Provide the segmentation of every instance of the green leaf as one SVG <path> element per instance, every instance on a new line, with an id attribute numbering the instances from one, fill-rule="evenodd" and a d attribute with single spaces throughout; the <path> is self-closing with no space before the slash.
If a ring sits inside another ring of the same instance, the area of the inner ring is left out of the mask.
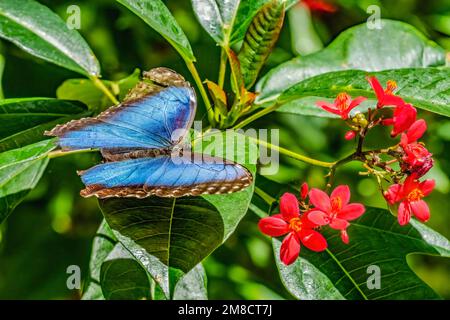
<path id="1" fill-rule="evenodd" d="M 183 31 L 164 3 L 160 0 L 116 0 L 129 9 L 151 27 L 164 37 L 180 54 L 185 60 L 194 62 L 195 58 L 188 40 Z"/>
<path id="2" fill-rule="evenodd" d="M 285 266 L 279 259 L 280 240 L 274 238 L 273 243 L 275 255 L 281 278 L 287 289 L 295 296 L 300 299 L 399 299 L 403 300 L 428 299 L 439 299 L 438 295 L 415 274 L 409 267 L 406 260 L 407 254 L 420 253 L 450 257 L 450 242 L 439 234 L 416 220 L 412 220 L 411 224 L 403 227 L 399 225 L 397 219 L 386 210 L 377 208 L 368 208 L 367 212 L 360 218 L 352 222 L 348 230 L 350 238 L 350 245 L 343 244 L 337 231 L 326 227 L 321 230 L 328 242 L 328 251 L 317 253 L 302 247 L 299 260 L 289 266 Z M 375 266 L 380 267 L 380 289 L 370 288 L 366 285 L 372 283 L 369 277 L 374 274 L 368 267 Z"/>
<path id="3" fill-rule="evenodd" d="M 76 100 L 80 101 L 87 105 L 89 109 L 97 111 L 104 110 L 111 105 L 111 101 L 92 81 L 85 79 L 70 79 L 63 82 L 58 88 L 56 94 L 59 99 Z M 120 80 L 116 81 L 102 80 L 106 87 L 117 96 L 121 102 L 126 95 L 140 80 L 140 70 L 136 69 L 132 74 Z"/>
<path id="4" fill-rule="evenodd" d="M 263 6 L 272 0 L 254 0 L 252 1 L 241 1 L 237 14 L 234 25 L 231 38 L 231 43 L 235 43 L 243 39 L 247 30 L 256 14 Z M 286 10 L 298 3 L 298 0 L 284 0 Z"/>
<path id="5" fill-rule="evenodd" d="M 122 244 L 118 243 L 108 255 L 103 262 L 101 266 L 100 282 L 101 284 L 103 295 L 107 300 L 122 300 L 127 299 L 136 300 L 140 300 L 144 299 L 149 300 L 151 297 L 151 292 L 150 287 L 151 283 L 146 271 L 123 246 Z"/>
<path id="6" fill-rule="evenodd" d="M 214 40 L 223 47 L 229 47 L 232 28 L 239 8 L 240 0 L 192 0 L 192 4 L 196 15 L 201 24 Z"/>
<path id="7" fill-rule="evenodd" d="M 46 140 L 17 149 L 7 151 L 0 154 L 0 224 L 4 221 L 14 208 L 26 195 L 30 190 L 34 188 L 40 179 L 48 163 L 48 159 L 47 154 L 56 147 L 54 140 Z"/>
<path id="8" fill-rule="evenodd" d="M 158 295 L 161 291 L 160 287 L 150 282 L 145 268 L 127 251 L 123 251 L 124 247 L 117 242 L 112 231 L 104 219 L 99 228 L 93 241 L 91 257 L 89 264 L 89 277 L 82 298 L 84 300 L 104 300 L 106 296 L 109 299 L 140 299 L 142 298 L 165 299 L 164 294 Z M 173 298 L 191 300 L 207 299 L 206 280 L 206 275 L 203 266 L 199 264 L 191 270 L 188 274 L 184 275 L 176 285 Z M 153 292 L 153 298 L 149 295 Z"/>
<path id="9" fill-rule="evenodd" d="M 103 220 L 99 227 L 93 240 L 89 265 L 89 276 L 87 280 L 87 284 L 82 297 L 83 300 L 105 300 L 100 284 L 100 276 L 102 263 L 114 248 L 117 242 L 112 231 L 107 224 L 105 220 Z"/>
<path id="10" fill-rule="evenodd" d="M 328 116 L 320 107 L 313 105 L 311 97 L 315 97 L 315 102 L 324 98 L 333 98 L 339 93 L 345 91 L 354 97 L 359 96 L 363 96 L 371 98 L 375 97 L 374 93 L 366 79 L 367 72 L 355 70 L 332 72 L 307 79 L 293 86 L 285 92 L 278 98 L 277 103 L 282 106 L 278 111 L 301 114 L 305 114 L 321 116 Z M 399 88 L 395 93 L 401 98 L 419 108 L 450 117 L 450 68 L 442 67 L 444 68 L 419 68 L 388 70 L 379 72 L 374 72 L 370 73 L 378 78 L 380 82 L 384 84 L 387 80 L 391 79 L 396 81 Z M 305 100 L 298 100 L 306 97 L 309 97 L 309 104 L 305 104 Z M 370 102 L 365 104 L 366 107 L 370 105 Z"/>
<path id="11" fill-rule="evenodd" d="M 255 90 L 260 93 L 257 99 L 258 104 L 275 99 L 279 95 L 290 87 L 308 78 L 328 72 L 349 69 L 356 69 L 370 71 L 416 67 L 424 67 L 445 65 L 445 51 L 436 44 L 428 39 L 412 26 L 401 22 L 389 20 L 382 20 L 383 29 L 368 29 L 365 23 L 351 28 L 341 33 L 327 48 L 314 54 L 306 56 L 297 57 L 272 69 L 259 81 Z"/>
<path id="12" fill-rule="evenodd" d="M 76 102 L 45 98 L 21 98 L 19 99 L 7 99 L 0 101 L 0 121 L 2 124 L 0 128 L 0 152 L 20 147 L 45 139 L 43 135 L 44 131 L 53 128 L 56 124 L 68 122 L 70 120 L 82 117 L 88 115 L 87 108 L 83 105 Z"/>
<path id="13" fill-rule="evenodd" d="M 175 287 L 173 299 L 176 300 L 207 300 L 207 282 L 206 273 L 204 268 L 202 264 L 200 263 L 189 272 L 180 279 Z"/>
<path id="14" fill-rule="evenodd" d="M 253 86 L 261 69 L 265 63 L 275 44 L 278 39 L 283 24 L 285 13 L 285 2 L 278 0 L 270 1 L 260 9 L 254 18 L 246 33 L 245 38 L 238 56 L 246 89 Z"/>
<path id="15" fill-rule="evenodd" d="M 77 31 L 69 29 L 61 18 L 45 6 L 33 0 L 22 1 L 12 0 L 2 0 L 0 3 L 0 37 L 9 40 L 30 54 L 79 73 L 89 76 L 100 76 L 100 66 L 95 56 L 87 44 Z"/>
<path id="16" fill-rule="evenodd" d="M 173 298 L 174 289 L 179 280 L 226 240 L 234 230 L 247 211 L 253 192 L 253 185 L 241 191 L 226 195 L 206 195 L 201 197 L 169 198 L 150 197 L 145 199 L 127 199 L 113 198 L 100 201 L 100 206 L 105 218 L 118 240 L 144 265 L 168 298 Z M 255 151 L 256 146 L 247 140 L 242 140 L 243 136 L 218 132 L 195 145 L 194 151 L 203 150 L 205 153 L 223 157 L 227 142 L 240 139 L 235 155 L 232 159 L 226 158 L 245 165 L 254 175 L 256 167 L 249 154 Z M 215 150 L 208 142 L 214 142 Z"/>
<path id="17" fill-rule="evenodd" d="M 3 74 L 5 65 L 5 61 L 4 57 L 0 54 L 0 99 L 4 99 L 3 86 L 2 87 Z"/>

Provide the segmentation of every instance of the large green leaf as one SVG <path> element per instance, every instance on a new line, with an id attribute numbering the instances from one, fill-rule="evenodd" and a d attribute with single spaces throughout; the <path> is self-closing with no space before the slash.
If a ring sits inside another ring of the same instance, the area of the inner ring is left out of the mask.
<path id="1" fill-rule="evenodd" d="M 22 98 L 18 99 L 7 99 L 0 101 L 0 121 L 2 124 L 0 128 L 0 152 L 24 146 L 44 139 L 43 132 L 52 128 L 57 124 L 68 122 L 69 120 L 88 115 L 86 107 L 80 103 L 76 102 L 45 98 Z"/>
<path id="2" fill-rule="evenodd" d="M 415 299 L 439 299 L 438 295 L 416 275 L 409 267 L 406 260 L 407 254 L 420 253 L 450 257 L 450 242 L 439 234 L 416 220 L 412 220 L 410 225 L 402 227 L 398 223 L 397 219 L 384 209 L 368 208 L 367 212 L 360 218 L 354 221 L 348 229 L 350 244 L 343 244 L 337 231 L 324 227 L 322 231 L 328 242 L 329 250 L 319 253 L 311 251 L 303 247 L 298 260 L 290 266 L 283 265 L 279 259 L 280 240 L 274 238 L 273 242 L 275 255 L 281 278 L 287 289 L 295 296 L 300 299 L 398 299 L 406 300 Z M 374 274 L 368 266 L 380 267 L 380 288 L 369 289 L 367 284 L 371 282 L 370 276 Z"/>
<path id="3" fill-rule="evenodd" d="M 324 116 L 329 115 L 313 103 L 314 101 L 321 100 L 325 98 L 333 98 L 339 93 L 344 91 L 355 97 L 359 95 L 374 98 L 374 93 L 366 79 L 367 72 L 356 70 L 348 70 L 342 71 L 332 72 L 309 78 L 293 86 L 279 96 L 277 103 L 282 106 L 279 111 L 301 114 Z M 382 84 L 390 79 L 395 80 L 399 88 L 396 94 L 408 102 L 419 108 L 450 117 L 450 68 L 443 67 L 441 68 L 416 68 L 389 70 L 369 73 L 378 78 Z M 371 105 L 368 101 L 365 106 Z M 308 98 L 306 101 L 302 98 Z"/>
<path id="4" fill-rule="evenodd" d="M 160 34 L 180 53 L 185 60 L 191 61 L 195 61 L 195 58 L 188 40 L 183 31 L 164 3 L 160 0 L 116 0 L 129 9 Z"/>
<path id="5" fill-rule="evenodd" d="M 4 221 L 11 212 L 22 200 L 30 190 L 34 188 L 40 179 L 48 163 L 48 159 L 47 154 L 56 147 L 54 140 L 46 140 L 17 149 L 15 149 L 0 153 L 0 223 Z"/>
<path id="6" fill-rule="evenodd" d="M 100 201 L 100 206 L 107 222 L 117 238 L 147 269 L 154 279 L 160 286 L 166 296 L 172 298 L 175 286 L 182 276 L 192 269 L 229 237 L 245 214 L 251 199 L 253 191 L 253 185 L 241 191 L 227 195 L 208 195 L 200 197 L 166 198 L 151 197 L 144 199 L 125 199 L 113 198 Z M 206 148 L 206 142 L 196 144 L 207 153 L 225 157 L 245 165 L 254 175 L 256 170 L 255 163 L 251 163 L 249 155 L 257 147 L 246 139 L 241 141 L 235 153 L 233 159 L 224 154 L 226 144 L 239 136 L 235 134 L 218 133 L 209 137 L 216 148 Z M 222 140 L 226 135 L 228 140 Z"/>
<path id="7" fill-rule="evenodd" d="M 166 299 L 159 286 L 154 284 L 152 280 L 148 277 L 146 268 L 140 264 L 141 260 L 136 260 L 117 240 L 104 219 L 99 228 L 93 241 L 91 257 L 89 265 L 89 275 L 82 299 L 89 300 L 118 299 Z M 202 265 L 200 263 L 188 273 L 182 277 L 175 287 L 173 299 L 186 299 L 190 300 L 207 299 L 206 280 L 206 275 Z"/>
<path id="8" fill-rule="evenodd" d="M 100 67 L 98 62 L 92 51 L 84 40 L 76 30 L 70 30 L 61 18 L 46 7 L 33 0 L 2 0 L 0 3 L 0 37 L 4 38 L 11 41 L 24 50 L 33 55 L 71 70 L 90 76 L 98 76 L 100 73 Z"/>
<path id="9" fill-rule="evenodd" d="M 98 111 L 104 110 L 112 104 L 110 98 L 105 95 L 92 81 L 85 79 L 70 79 L 63 82 L 58 88 L 56 94 L 59 99 L 76 100 L 80 101 L 87 105 L 91 110 Z M 136 69 L 131 75 L 117 81 L 103 80 L 102 81 L 107 88 L 117 96 L 121 102 L 128 92 L 139 82 L 140 70 Z"/>
<path id="10" fill-rule="evenodd" d="M 4 57 L 0 54 L 0 99 L 4 99 L 3 86 L 2 87 L 3 74 L 5 65 L 5 61 Z"/>
<path id="11" fill-rule="evenodd" d="M 303 80 L 322 73 L 348 69 L 356 69 L 368 71 L 376 71 L 401 68 L 418 67 L 440 66 L 445 64 L 445 51 L 436 44 L 428 39 L 413 27 L 402 22 L 387 20 L 382 20 L 383 25 L 381 29 L 369 29 L 365 23 L 351 28 L 340 34 L 327 48 L 314 54 L 306 56 L 297 57 L 272 69 L 257 84 L 256 91 L 260 93 L 256 99 L 259 104 L 274 99 L 285 90 Z"/>

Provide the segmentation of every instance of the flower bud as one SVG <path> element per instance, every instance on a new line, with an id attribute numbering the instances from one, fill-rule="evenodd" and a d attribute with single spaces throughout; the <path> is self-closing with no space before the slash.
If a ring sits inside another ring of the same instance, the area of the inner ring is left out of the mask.
<path id="1" fill-rule="evenodd" d="M 347 140 L 351 140 L 355 138 L 356 134 L 356 132 L 354 131 L 348 131 L 347 133 L 346 131 L 345 138 Z"/>
<path id="2" fill-rule="evenodd" d="M 301 199 L 303 199 L 304 200 L 307 196 L 309 188 L 307 183 L 305 181 L 301 186 L 300 193 Z"/>

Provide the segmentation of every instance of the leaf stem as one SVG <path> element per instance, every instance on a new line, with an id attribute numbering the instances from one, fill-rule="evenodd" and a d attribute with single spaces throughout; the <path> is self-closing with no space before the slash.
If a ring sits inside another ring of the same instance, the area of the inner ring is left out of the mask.
<path id="1" fill-rule="evenodd" d="M 204 87 L 201 79 L 195 66 L 193 62 L 188 60 L 185 60 L 187 67 L 189 70 L 194 79 L 199 90 L 205 105 L 208 117 L 208 119 L 211 125 L 215 124 L 214 116 L 214 112 L 211 105 L 210 101 Z"/>
<path id="2" fill-rule="evenodd" d="M 233 129 L 239 129 L 244 127 L 252 122 L 269 113 L 270 113 L 275 110 L 280 106 L 278 103 L 274 103 L 274 104 L 268 107 L 264 108 L 258 112 L 255 113 L 249 117 L 245 119 L 233 127 Z"/>
<path id="3" fill-rule="evenodd" d="M 221 89 L 223 89 L 225 78 L 226 72 L 226 68 L 227 56 L 226 52 L 224 48 L 221 48 L 220 60 L 220 64 L 218 80 L 218 84 Z"/>
<path id="4" fill-rule="evenodd" d="M 108 97 L 111 102 L 115 105 L 119 104 L 119 102 L 113 94 L 98 77 L 92 76 L 91 75 L 90 79 L 98 89 L 99 89 Z"/>

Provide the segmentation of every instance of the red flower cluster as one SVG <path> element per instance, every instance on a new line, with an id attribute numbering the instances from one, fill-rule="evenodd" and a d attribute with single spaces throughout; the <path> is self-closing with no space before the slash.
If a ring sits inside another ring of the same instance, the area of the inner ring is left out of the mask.
<path id="1" fill-rule="evenodd" d="M 349 112 L 367 98 L 359 97 L 354 100 L 345 92 L 339 94 L 333 103 L 317 102 L 318 106 L 327 111 L 340 116 L 352 129 L 345 134 L 345 139 L 352 140 L 358 135 L 363 140 L 368 130 L 379 124 L 387 126 L 392 126 L 391 137 L 401 136 L 400 143 L 383 153 L 395 158 L 388 162 L 382 162 L 380 154 L 373 154 L 369 158 L 363 154 L 361 158 L 369 168 L 378 166 L 382 168 L 385 175 L 382 177 L 390 176 L 394 184 L 390 186 L 384 195 L 390 205 L 400 203 L 398 210 L 398 220 L 401 225 L 408 224 L 412 212 L 420 221 L 428 221 L 430 214 L 429 209 L 422 198 L 430 193 L 434 186 L 434 180 L 426 180 L 422 182 L 418 180 L 432 168 L 433 164 L 432 154 L 425 148 L 424 144 L 418 141 L 426 131 L 427 125 L 423 119 L 417 119 L 417 110 L 394 93 L 397 88 L 396 81 L 388 80 L 384 89 L 376 77 L 372 76 L 366 78 L 374 91 L 377 101 L 376 108 L 369 110 L 367 120 L 365 114 L 357 113 L 352 117 Z M 310 214 L 311 221 L 322 226 L 326 221 L 332 227 L 340 229 L 336 226 L 344 227 L 345 223 L 336 219 L 339 215 L 326 215 L 328 209 L 333 211 L 333 205 L 323 208 L 321 213 L 314 212 Z M 392 117 L 384 118 L 385 112 L 379 110 L 388 106 L 393 107 Z M 398 162 L 400 166 L 400 171 L 393 170 L 388 164 Z M 406 177 L 403 183 L 399 182 Z M 330 201 L 333 202 L 333 194 Z M 362 152 L 360 147 L 358 152 Z"/>
<path id="2" fill-rule="evenodd" d="M 309 192 L 309 198 L 313 208 L 305 201 L 308 196 L 308 186 L 305 182 L 301 187 L 300 194 L 301 199 L 300 203 L 292 193 L 284 193 L 280 200 L 280 213 L 273 216 L 261 219 L 258 225 L 262 233 L 273 237 L 286 236 L 282 242 L 280 253 L 280 260 L 287 265 L 292 264 L 299 256 L 301 245 L 302 244 L 309 249 L 317 252 L 324 251 L 327 247 L 326 239 L 316 230 L 321 226 L 329 225 L 330 227 L 341 231 L 341 238 L 344 243 L 349 243 L 349 238 L 346 230 L 350 224 L 348 220 L 356 219 L 364 213 L 365 209 L 362 204 L 348 204 L 350 197 L 350 191 L 348 186 L 339 186 L 332 193 L 330 198 L 325 192 L 314 188 Z M 303 208 L 301 213 L 300 206 Z"/>

